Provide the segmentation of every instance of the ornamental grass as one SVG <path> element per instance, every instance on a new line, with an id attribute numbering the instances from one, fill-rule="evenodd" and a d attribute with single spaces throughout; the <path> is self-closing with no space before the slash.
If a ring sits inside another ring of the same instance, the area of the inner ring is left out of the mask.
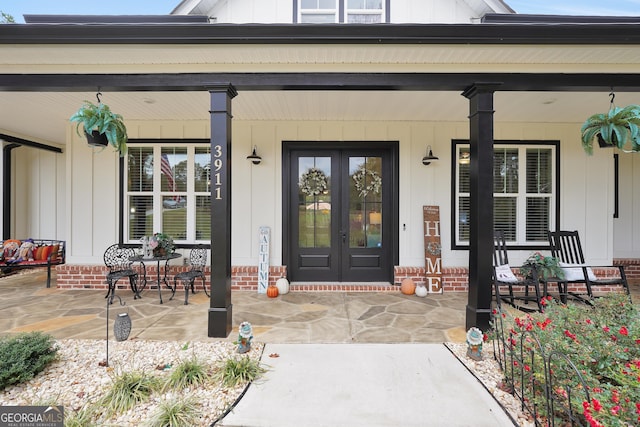
<path id="1" fill-rule="evenodd" d="M 545 313 L 515 315 L 508 311 L 494 311 L 497 320 L 501 319 L 505 336 L 506 368 L 505 376 L 513 379 L 514 391 L 520 395 L 529 411 L 537 414 L 541 425 L 566 425 L 571 415 L 583 425 L 594 427 L 640 426 L 640 313 L 638 307 L 633 305 L 626 294 L 611 293 L 595 300 L 593 306 L 576 303 L 562 304 L 550 298 L 545 299 Z M 566 411 L 570 407 L 574 412 Z"/>

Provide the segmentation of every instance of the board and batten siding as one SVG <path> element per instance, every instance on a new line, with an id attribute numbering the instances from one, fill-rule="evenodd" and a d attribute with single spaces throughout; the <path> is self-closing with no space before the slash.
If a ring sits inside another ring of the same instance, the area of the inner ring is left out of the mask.
<path id="1" fill-rule="evenodd" d="M 258 231 L 260 226 L 269 226 L 272 231 L 270 265 L 282 265 L 282 172 L 281 141 L 399 141 L 399 266 L 421 266 L 423 262 L 422 205 L 436 205 L 440 207 L 442 222 L 443 267 L 467 266 L 467 251 L 452 251 L 450 242 L 451 226 L 450 222 L 451 140 L 468 138 L 468 124 L 463 122 L 439 122 L 245 121 L 235 120 L 233 124 L 232 173 L 232 237 L 232 265 L 258 265 Z M 576 131 L 580 124 L 510 123 L 495 123 L 495 140 L 560 140 L 561 170 L 561 228 L 576 229 L 580 232 L 590 263 L 609 263 L 613 255 L 613 151 L 596 149 L 593 157 L 585 156 Z M 56 235 L 69 241 L 68 263 L 100 264 L 105 247 L 118 240 L 117 190 L 118 154 L 109 148 L 101 151 L 88 148 L 85 141 L 69 131 L 70 140 L 66 150 L 67 179 L 57 183 L 58 205 L 65 206 L 64 226 L 57 228 L 69 231 L 64 236 Z M 128 124 L 129 138 L 208 138 L 208 121 L 188 121 L 184 122 L 132 122 Z M 425 167 L 421 162 L 428 144 L 440 160 Z M 246 158 L 255 144 L 263 160 L 260 165 L 253 165 Z M 626 214 L 616 221 L 616 229 L 627 226 L 632 229 L 633 215 Z M 531 251 L 512 251 L 513 263 L 524 260 Z M 33 190 L 41 193 L 37 186 L 51 186 L 49 180 L 33 181 Z M 43 232 L 52 225 L 49 220 L 35 218 Z M 640 211 L 637 203 L 626 209 L 635 212 Z M 28 206 L 29 210 L 41 211 L 44 207 Z M 639 252 L 632 248 L 627 252 L 629 256 Z M 24 215 L 28 207 L 20 205 Z M 39 203 L 49 203 L 49 196 Z M 626 187 L 633 185 L 627 178 Z M 624 170 L 628 164 L 621 161 Z M 625 193 L 634 189 L 625 187 Z"/>
<path id="2" fill-rule="evenodd" d="M 24 146 L 10 150 L 13 157 L 12 165 L 11 222 L 12 238 L 23 239 L 27 238 L 58 239 L 63 239 L 66 234 L 65 205 L 65 169 L 66 159 L 64 153 L 58 153 L 30 147 Z"/>

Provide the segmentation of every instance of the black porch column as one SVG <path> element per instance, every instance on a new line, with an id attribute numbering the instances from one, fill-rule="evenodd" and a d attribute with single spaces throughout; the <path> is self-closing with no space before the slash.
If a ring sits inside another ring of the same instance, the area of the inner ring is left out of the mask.
<path id="1" fill-rule="evenodd" d="M 232 123 L 231 106 L 231 100 L 238 94 L 231 84 L 210 88 L 211 109 L 210 113 L 211 129 L 211 159 L 210 168 L 211 190 L 211 275 L 210 279 L 211 287 L 210 306 L 208 316 L 208 337 L 227 337 L 232 330 L 231 277 L 231 127 Z"/>
<path id="2" fill-rule="evenodd" d="M 469 280 L 468 303 L 466 309 L 466 329 L 476 326 L 485 332 L 490 328 L 491 303 L 492 295 L 493 213 L 493 94 L 498 84 L 476 84 L 462 94 L 470 100 L 470 229 L 469 256 Z"/>

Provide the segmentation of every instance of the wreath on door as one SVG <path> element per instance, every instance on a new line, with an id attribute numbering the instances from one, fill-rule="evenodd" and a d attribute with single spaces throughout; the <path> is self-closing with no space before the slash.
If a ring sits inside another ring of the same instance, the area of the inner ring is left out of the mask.
<path id="1" fill-rule="evenodd" d="M 354 181 L 355 187 L 359 194 L 359 197 L 365 198 L 369 193 L 373 193 L 378 194 L 380 191 L 382 183 L 382 180 L 378 173 L 373 170 L 365 169 L 360 169 L 354 173 L 352 177 Z"/>
<path id="2" fill-rule="evenodd" d="M 302 175 L 299 183 L 300 191 L 305 194 L 313 196 L 316 196 L 323 193 L 327 191 L 328 187 L 327 178 L 324 172 L 319 169 L 315 168 L 311 168 Z"/>

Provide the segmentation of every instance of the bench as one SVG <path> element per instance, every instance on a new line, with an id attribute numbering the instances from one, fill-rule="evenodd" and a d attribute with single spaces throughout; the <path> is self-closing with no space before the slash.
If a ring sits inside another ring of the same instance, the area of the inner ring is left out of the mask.
<path id="1" fill-rule="evenodd" d="M 65 241 L 61 240 L 45 239 L 26 239 L 22 240 L 10 239 L 2 241 L 0 253 L 0 270 L 4 273 L 18 269 L 22 269 L 47 267 L 47 288 L 49 288 L 51 283 L 51 267 L 56 265 L 65 264 L 66 254 Z"/>

